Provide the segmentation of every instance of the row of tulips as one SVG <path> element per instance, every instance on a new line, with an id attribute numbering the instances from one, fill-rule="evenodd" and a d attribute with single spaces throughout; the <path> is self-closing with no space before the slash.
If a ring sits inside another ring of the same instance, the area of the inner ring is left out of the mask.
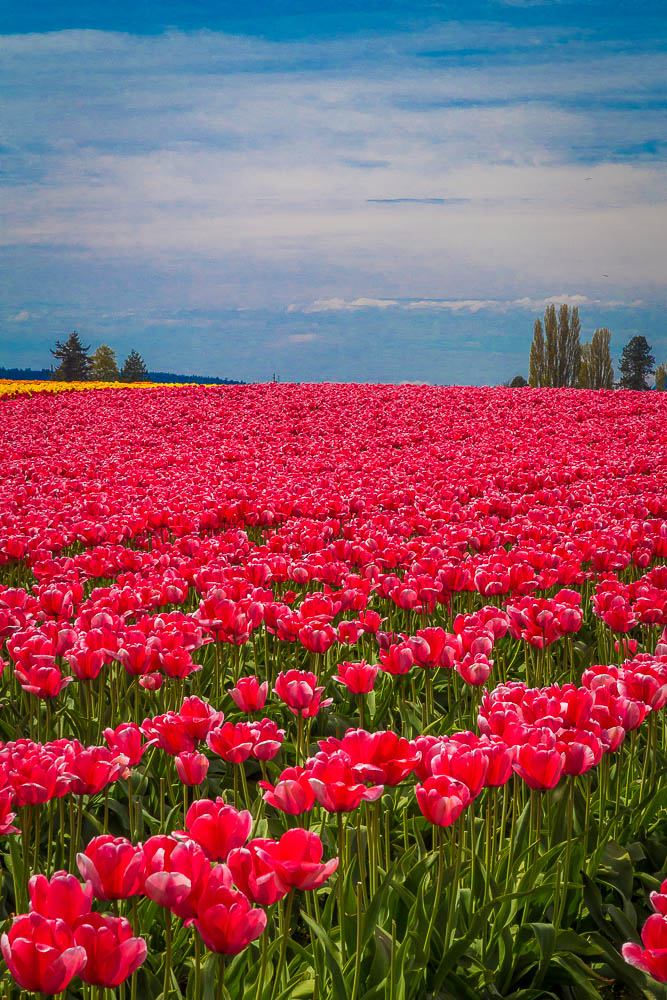
<path id="1" fill-rule="evenodd" d="M 174 999 L 246 994 L 256 1000 L 511 997 L 600 998 L 613 978 L 638 997 L 658 988 L 621 957 L 622 944 L 636 940 L 634 883 L 667 868 L 663 775 L 666 764 L 664 715 L 667 504 L 662 401 L 621 395 L 363 387 L 249 387 L 221 389 L 116 392 L 5 402 L 0 485 L 0 631 L 11 664 L 2 676 L 2 915 L 25 914 L 4 930 L 15 954 L 45 954 L 48 934 L 29 930 L 30 878 L 74 879 L 75 863 L 100 904 L 112 869 L 131 894 L 65 921 L 76 944 L 77 922 L 111 921 L 99 945 L 64 991 L 74 1000 L 122 944 L 118 921 L 126 920 L 142 964 L 122 966 L 137 997 Z M 280 857 L 332 868 L 318 885 L 290 882 Z M 211 884 L 206 906 L 191 889 L 208 871 Z"/>

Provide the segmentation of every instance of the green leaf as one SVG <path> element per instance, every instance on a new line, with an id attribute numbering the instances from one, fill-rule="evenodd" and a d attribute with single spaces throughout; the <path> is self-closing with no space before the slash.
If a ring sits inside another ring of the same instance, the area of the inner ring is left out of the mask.
<path id="1" fill-rule="evenodd" d="M 553 924 L 537 923 L 530 923 L 530 927 L 534 934 L 540 950 L 540 961 L 537 969 L 532 981 L 531 985 L 535 987 L 540 986 L 546 974 L 553 955 L 556 943 L 556 932 Z"/>
<path id="2" fill-rule="evenodd" d="M 349 995 L 341 969 L 340 962 L 340 956 L 331 939 L 324 929 L 307 915 L 306 911 L 301 910 L 301 917 L 307 925 L 313 932 L 321 943 L 324 949 L 326 964 L 332 979 L 333 995 L 336 1000 L 348 1000 Z"/>

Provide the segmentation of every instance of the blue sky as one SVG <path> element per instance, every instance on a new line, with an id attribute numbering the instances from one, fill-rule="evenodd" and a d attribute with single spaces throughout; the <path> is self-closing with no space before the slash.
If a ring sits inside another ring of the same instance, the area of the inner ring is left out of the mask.
<path id="1" fill-rule="evenodd" d="M 611 327 L 615 355 L 633 334 L 646 334 L 658 360 L 667 360 L 667 328 L 664 323 L 667 246 L 667 21 L 662 4 L 477 0 L 469 2 L 271 3 L 128 3 L 9 3 L 0 12 L 1 153 L 0 364 L 43 366 L 54 341 L 77 329 L 87 344 L 110 343 L 121 356 L 135 346 L 153 368 L 263 381 L 276 371 L 283 380 L 344 380 L 494 383 L 526 370 L 532 323 L 548 301 L 578 303 L 585 337 L 599 324 Z"/>

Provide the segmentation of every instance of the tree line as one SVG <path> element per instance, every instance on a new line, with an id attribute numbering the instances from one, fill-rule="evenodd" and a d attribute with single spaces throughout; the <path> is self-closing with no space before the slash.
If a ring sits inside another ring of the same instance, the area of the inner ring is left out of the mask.
<path id="1" fill-rule="evenodd" d="M 648 377 L 654 372 L 656 389 L 663 391 L 667 380 L 667 366 L 662 364 L 655 368 L 655 359 L 644 336 L 635 336 L 625 345 L 619 364 L 620 377 L 616 383 L 610 348 L 611 332 L 607 327 L 596 328 L 590 341 L 581 344 L 581 326 L 578 308 L 563 304 L 557 309 L 553 303 L 546 307 L 543 322 L 539 317 L 535 320 L 529 358 L 529 371 L 528 384 L 537 387 L 572 387 L 592 389 L 606 389 L 621 388 L 639 390 L 649 390 Z M 517 377 L 511 384 L 518 384 L 521 377 Z"/>
<path id="2" fill-rule="evenodd" d="M 135 349 L 131 351 L 125 360 L 121 369 L 118 368 L 115 350 L 103 343 L 90 355 L 90 345 L 84 346 L 75 330 L 64 343 L 57 341 L 51 353 L 59 363 L 52 376 L 55 381 L 75 381 L 134 382 L 149 381 L 149 374 L 143 359 Z"/>

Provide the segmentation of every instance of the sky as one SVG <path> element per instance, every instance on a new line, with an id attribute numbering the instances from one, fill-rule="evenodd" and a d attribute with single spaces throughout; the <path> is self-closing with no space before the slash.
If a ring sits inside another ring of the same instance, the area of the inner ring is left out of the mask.
<path id="1" fill-rule="evenodd" d="M 85 344 L 109 343 L 121 360 L 135 347 L 151 369 L 259 381 L 359 381 L 496 384 L 526 370 L 533 323 L 549 302 L 579 305 L 584 340 L 599 326 L 610 327 L 615 359 L 631 336 L 646 335 L 658 362 L 667 360 L 667 18 L 662 0 L 623 2 L 589 0 L 398 0 L 322 3 L 317 0 L 210 0 L 88 3 L 9 0 L 0 11 L 0 366 L 49 367 L 51 346 L 76 328 Z"/>

